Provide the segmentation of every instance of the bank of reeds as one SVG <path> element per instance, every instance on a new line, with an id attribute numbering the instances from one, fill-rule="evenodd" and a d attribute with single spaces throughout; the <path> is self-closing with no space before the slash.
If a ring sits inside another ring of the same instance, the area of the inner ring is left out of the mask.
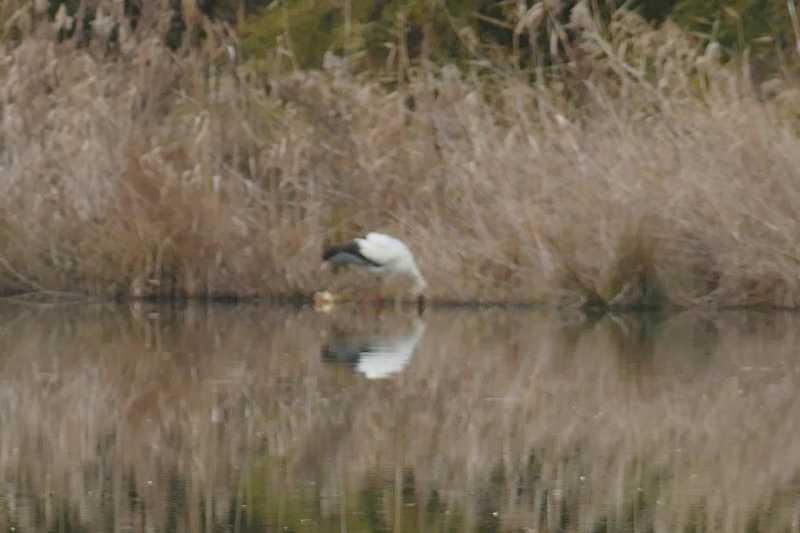
<path id="1" fill-rule="evenodd" d="M 577 531 L 793 531 L 797 528 L 796 487 L 800 466 L 798 427 L 797 317 L 789 315 L 677 315 L 568 323 L 560 316 L 541 313 L 437 312 L 426 318 L 428 327 L 407 367 L 392 379 L 371 381 L 346 366 L 327 363 L 319 353 L 329 331 L 343 326 L 322 315 L 250 308 L 190 308 L 174 315 L 164 307 L 136 316 L 100 307 L 42 313 L 0 310 L 6 326 L 0 338 L 0 437 L 1 525 L 19 530 L 50 529 L 67 523 L 76 529 L 95 529 L 98 523 L 119 528 L 190 531 L 231 527 L 328 531 L 379 529 L 370 519 L 407 531 L 478 531 L 488 520 L 500 530 Z M 359 317 L 358 330 L 405 326 L 402 317 Z"/>
<path id="2" fill-rule="evenodd" d="M 620 10 L 603 29 L 586 22 L 569 44 L 568 62 L 532 73 L 484 60 L 459 67 L 422 64 L 387 80 L 375 74 L 353 74 L 335 60 L 322 72 L 283 72 L 267 61 L 242 61 L 229 53 L 236 42 L 225 29 L 204 23 L 205 41 L 171 52 L 143 20 L 134 30 L 110 2 L 99 2 L 110 22 L 99 23 L 91 39 L 63 38 L 64 12 L 51 20 L 28 9 L 8 15 L 0 59 L 0 292 L 63 290 L 106 296 L 306 295 L 336 284 L 316 272 L 323 244 L 368 230 L 384 230 L 406 239 L 417 254 L 434 299 L 555 302 L 570 305 L 772 305 L 794 307 L 800 302 L 800 141 L 796 135 L 800 96 L 791 76 L 794 59 L 788 57 L 781 77 L 760 85 L 747 78 L 746 58 L 721 65 L 717 47 L 691 38 L 669 23 L 654 30 L 633 14 Z"/>

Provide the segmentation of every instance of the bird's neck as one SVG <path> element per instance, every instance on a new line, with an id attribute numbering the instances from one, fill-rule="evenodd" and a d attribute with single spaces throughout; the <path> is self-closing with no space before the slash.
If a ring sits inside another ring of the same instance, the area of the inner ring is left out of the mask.
<path id="1" fill-rule="evenodd" d="M 422 293 L 427 287 L 427 282 L 424 277 L 415 265 L 412 265 L 412 273 L 414 278 L 415 290 L 418 295 Z"/>

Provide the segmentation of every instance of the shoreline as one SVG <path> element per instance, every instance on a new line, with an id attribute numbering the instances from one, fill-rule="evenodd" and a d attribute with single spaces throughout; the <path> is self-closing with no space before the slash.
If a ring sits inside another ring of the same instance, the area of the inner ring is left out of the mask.
<path id="1" fill-rule="evenodd" d="M 382 304 L 371 301 L 342 300 L 336 303 L 327 311 L 314 310 L 314 294 L 273 295 L 250 295 L 182 296 L 178 297 L 154 295 L 148 296 L 131 296 L 103 297 L 75 292 L 55 291 L 30 291 L 0 294 L 0 304 L 12 304 L 47 307 L 65 305 L 127 305 L 131 306 L 150 305 L 162 308 L 177 308 L 199 305 L 219 307 L 262 306 L 282 308 L 306 309 L 325 314 L 340 309 L 351 310 L 355 309 L 391 312 L 418 308 L 415 300 L 386 301 Z M 770 305 L 696 305 L 690 306 L 668 305 L 650 305 L 610 306 L 592 305 L 573 307 L 533 301 L 496 301 L 427 299 L 422 314 L 430 310 L 477 310 L 540 311 L 562 313 L 579 312 L 592 317 L 618 314 L 625 315 L 671 314 L 689 312 L 723 312 L 800 313 L 800 307 L 785 307 Z"/>

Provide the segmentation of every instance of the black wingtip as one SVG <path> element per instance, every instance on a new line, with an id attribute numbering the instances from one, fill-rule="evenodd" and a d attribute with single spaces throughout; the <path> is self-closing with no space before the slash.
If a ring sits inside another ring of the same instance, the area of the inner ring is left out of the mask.
<path id="1" fill-rule="evenodd" d="M 346 254 L 351 258 L 358 258 L 365 265 L 376 267 L 382 266 L 380 264 L 363 255 L 358 242 L 354 240 L 342 244 L 329 247 L 323 250 L 322 259 L 323 262 L 327 261 L 347 263 L 351 263 L 354 261 L 348 261 L 342 258 L 335 257 L 340 254 Z"/>

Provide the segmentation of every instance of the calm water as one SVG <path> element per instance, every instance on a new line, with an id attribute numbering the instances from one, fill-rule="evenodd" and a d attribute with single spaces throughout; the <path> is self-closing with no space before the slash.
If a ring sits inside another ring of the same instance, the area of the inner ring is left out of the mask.
<path id="1" fill-rule="evenodd" d="M 800 315 L 741 313 L 585 317 L 537 311 L 466 310 L 430 311 L 423 317 L 337 309 L 332 315 L 262 306 L 228 307 L 72 307 L 50 308 L 0 307 L 0 531 L 221 532 L 511 531 L 515 532 L 800 531 Z"/>

